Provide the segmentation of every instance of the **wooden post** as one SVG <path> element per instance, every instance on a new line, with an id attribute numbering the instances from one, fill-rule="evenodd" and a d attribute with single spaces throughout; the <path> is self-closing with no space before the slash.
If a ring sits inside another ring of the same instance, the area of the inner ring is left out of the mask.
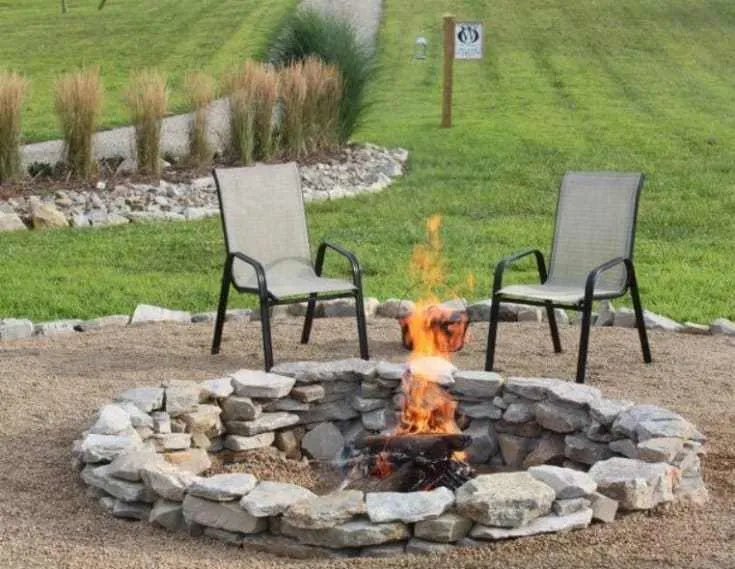
<path id="1" fill-rule="evenodd" d="M 441 128 L 447 128 L 451 127 L 452 119 L 452 100 L 453 66 L 455 45 L 454 42 L 455 18 L 452 14 L 443 16 L 443 78 L 442 101 L 442 111 Z"/>

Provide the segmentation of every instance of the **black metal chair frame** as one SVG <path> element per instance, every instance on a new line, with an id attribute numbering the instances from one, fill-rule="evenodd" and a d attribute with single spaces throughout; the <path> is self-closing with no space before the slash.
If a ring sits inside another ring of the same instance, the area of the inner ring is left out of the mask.
<path id="1" fill-rule="evenodd" d="M 505 297 L 501 292 L 503 276 L 507 267 L 519 260 L 531 255 L 535 255 L 540 284 L 545 283 L 548 276 L 543 254 L 537 249 L 526 249 L 502 259 L 495 267 L 492 294 L 492 300 L 486 354 L 485 371 L 493 370 L 499 317 L 500 303 L 506 301 L 524 305 L 542 306 L 545 308 L 555 354 L 562 351 L 554 309 L 561 308 L 582 312 L 582 316 L 576 378 L 577 383 L 585 383 L 586 370 L 593 301 L 623 297 L 630 289 L 644 362 L 651 363 L 652 359 L 637 282 L 633 261 L 631 257 L 618 257 L 601 264 L 590 271 L 585 280 L 584 297 L 579 303 L 570 304 L 528 299 L 512 296 Z M 596 295 L 594 291 L 597 280 L 601 273 L 621 264 L 625 265 L 626 275 L 626 282 L 623 290 L 615 294 Z M 633 251 L 636 221 L 634 217 L 630 250 Z M 643 179 L 642 175 L 636 198 L 636 210 Z M 557 203 L 557 221 L 559 211 Z"/>
<path id="2" fill-rule="evenodd" d="M 261 262 L 241 252 L 228 253 L 224 268 L 211 350 L 212 354 L 219 354 L 230 288 L 234 287 L 239 293 L 253 293 L 258 295 L 265 371 L 269 371 L 274 363 L 270 322 L 272 307 L 279 305 L 286 305 L 307 301 L 307 310 L 301 337 L 301 344 L 307 344 L 310 338 L 317 300 L 327 300 L 350 297 L 355 299 L 356 316 L 361 359 L 368 360 L 369 355 L 362 283 L 362 270 L 356 256 L 348 250 L 338 245 L 325 240 L 318 248 L 314 270 L 317 276 L 321 276 L 327 248 L 347 258 L 351 266 L 353 284 L 355 289 L 351 291 L 319 294 L 313 293 L 280 299 L 268 292 L 265 269 Z M 232 271 L 235 260 L 247 263 L 255 270 L 258 288 L 240 287 L 235 283 Z M 226 248 L 229 252 L 227 232 L 223 230 Z M 215 171 L 214 175 L 221 204 L 219 183 Z M 224 214 L 220 211 L 223 229 L 225 225 Z"/>

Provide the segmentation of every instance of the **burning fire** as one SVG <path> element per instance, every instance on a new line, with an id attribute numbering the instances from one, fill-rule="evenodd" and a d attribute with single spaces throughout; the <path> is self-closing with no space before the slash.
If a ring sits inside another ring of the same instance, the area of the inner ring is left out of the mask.
<path id="1" fill-rule="evenodd" d="M 440 386 L 441 378 L 447 375 L 450 355 L 462 345 L 467 322 L 453 318 L 454 310 L 440 304 L 434 290 L 443 281 L 444 269 L 439 232 L 441 217 L 435 214 L 426 221 L 427 243 L 416 246 L 412 256 L 411 269 L 424 288 L 422 299 L 417 304 L 413 313 L 407 316 L 404 322 L 411 345 L 412 352 L 409 358 L 409 369 L 404 375 L 402 383 L 403 397 L 400 419 L 392 435 L 454 434 L 462 432 L 454 420 L 457 402 Z M 387 460 L 378 460 L 375 474 L 380 477 L 388 476 L 391 470 Z M 459 450 L 451 456 L 456 460 L 464 460 L 466 453 Z"/>

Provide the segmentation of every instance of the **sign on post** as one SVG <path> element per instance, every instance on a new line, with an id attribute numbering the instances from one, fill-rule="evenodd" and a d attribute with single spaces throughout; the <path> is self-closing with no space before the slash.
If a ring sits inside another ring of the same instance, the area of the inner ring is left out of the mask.
<path id="1" fill-rule="evenodd" d="M 455 59 L 482 59 L 484 48 L 483 22 L 475 21 L 473 22 L 455 22 L 454 43 L 455 47 L 454 54 Z"/>

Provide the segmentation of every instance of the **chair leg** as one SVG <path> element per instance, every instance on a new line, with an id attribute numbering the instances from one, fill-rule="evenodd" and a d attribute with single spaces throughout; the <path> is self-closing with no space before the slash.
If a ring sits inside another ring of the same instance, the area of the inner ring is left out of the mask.
<path id="1" fill-rule="evenodd" d="M 360 354 L 361 359 L 365 360 L 369 360 L 369 352 L 366 327 L 366 322 L 363 293 L 360 287 L 355 293 L 355 302 L 357 326 Z"/>
<path id="2" fill-rule="evenodd" d="M 585 383 L 586 367 L 590 328 L 591 324 L 591 316 L 592 302 L 583 304 L 582 311 L 582 317 L 577 368 L 576 383 Z"/>
<path id="3" fill-rule="evenodd" d="M 486 351 L 486 356 L 485 371 L 492 371 L 494 363 L 494 356 L 496 344 L 498 319 L 499 317 L 500 302 L 497 298 L 493 297 L 491 307 L 489 327 Z"/>
<path id="4" fill-rule="evenodd" d="M 307 309 L 303 329 L 302 328 L 301 344 L 306 344 L 309 342 L 315 310 L 317 294 L 311 294 L 307 302 Z"/>
<path id="5" fill-rule="evenodd" d="M 629 284 L 636 317 L 636 324 L 640 340 L 643 357 L 645 363 L 651 363 L 652 358 L 646 330 L 644 316 L 639 294 L 635 273 L 632 264 L 629 267 Z"/>
<path id="6" fill-rule="evenodd" d="M 549 323 L 553 346 L 555 354 L 562 352 L 562 348 L 559 335 L 557 323 L 555 317 L 554 308 L 552 302 L 546 302 L 545 305 L 547 315 L 547 319 Z"/>
<path id="7" fill-rule="evenodd" d="M 211 354 L 218 354 L 220 350 L 223 328 L 226 317 L 226 310 L 231 283 L 229 267 L 226 266 L 224 270 L 222 281 L 219 301 L 211 349 Z"/>
<path id="8" fill-rule="evenodd" d="M 262 336 L 264 355 L 264 363 L 265 371 L 268 372 L 273 366 L 273 354 L 270 321 L 270 310 L 268 306 L 267 300 L 261 297 L 260 300 L 260 312 Z"/>

